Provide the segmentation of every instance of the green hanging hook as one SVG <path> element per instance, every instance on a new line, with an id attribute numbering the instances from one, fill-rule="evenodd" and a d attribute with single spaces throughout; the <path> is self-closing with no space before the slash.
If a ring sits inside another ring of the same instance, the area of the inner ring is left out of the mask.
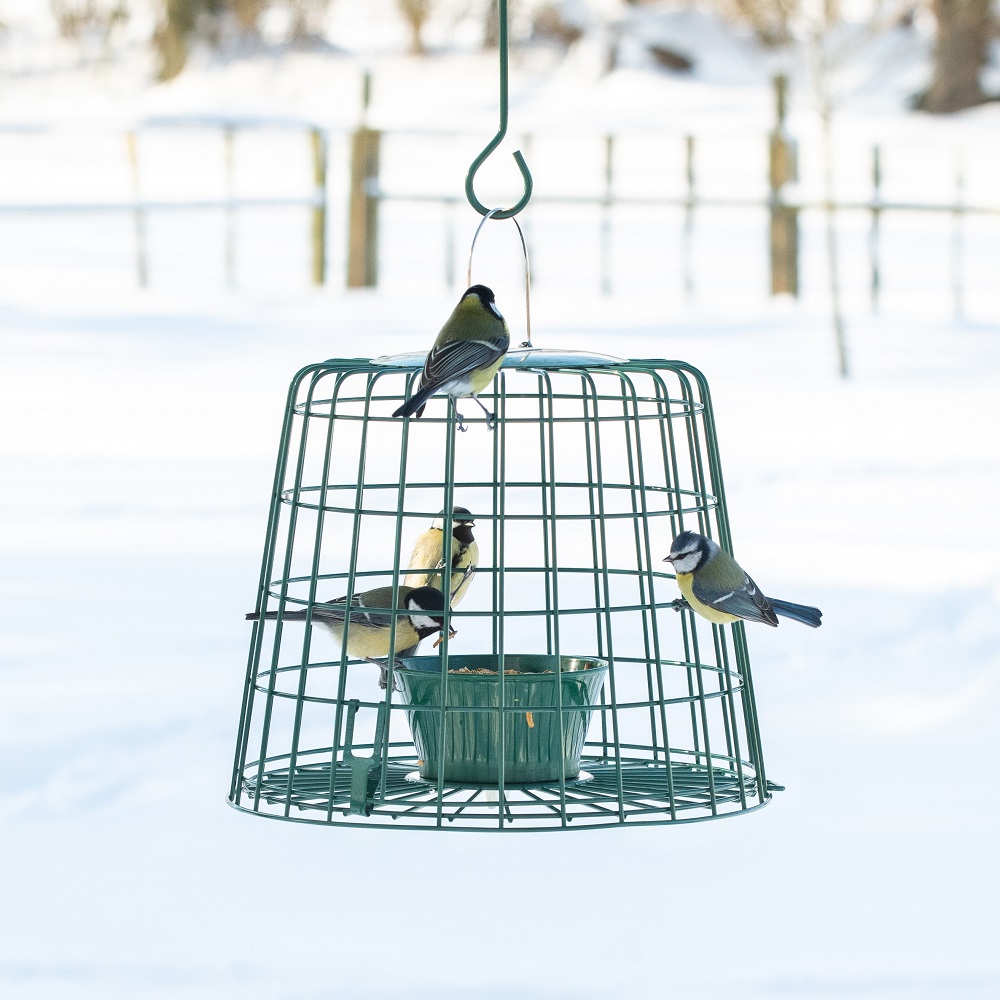
<path id="1" fill-rule="evenodd" d="M 480 202 L 474 191 L 474 180 L 476 172 L 503 139 L 508 128 L 508 31 L 507 0 L 499 0 L 499 45 L 500 67 L 500 126 L 498 132 L 471 164 L 467 173 L 465 185 L 466 196 L 471 206 L 480 214 L 484 216 L 492 212 L 492 217 L 498 219 L 509 219 L 517 215 L 527 204 L 532 194 L 533 182 L 530 172 L 520 151 L 514 151 L 513 156 L 524 181 L 524 191 L 520 200 L 511 208 L 500 210 L 490 210 Z"/>

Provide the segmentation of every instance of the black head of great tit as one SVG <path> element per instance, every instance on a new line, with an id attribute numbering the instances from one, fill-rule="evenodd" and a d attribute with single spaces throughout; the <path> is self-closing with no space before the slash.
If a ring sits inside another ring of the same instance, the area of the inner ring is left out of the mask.
<path id="1" fill-rule="evenodd" d="M 452 532 L 450 590 L 452 607 L 456 606 L 465 596 L 477 568 L 479 559 L 479 548 L 472 531 L 475 522 L 470 511 L 463 507 L 455 506 L 452 515 Z M 406 585 L 417 587 L 430 586 L 440 590 L 444 560 L 444 543 L 445 511 L 441 511 L 427 530 L 417 538 L 407 566 L 408 571 L 404 581 Z"/>
<path id="2" fill-rule="evenodd" d="M 350 601 L 349 626 L 347 630 L 346 652 L 351 656 L 376 663 L 383 672 L 381 687 L 385 687 L 385 663 L 378 662 L 390 656 L 393 587 L 380 587 L 353 596 Z M 412 655 L 422 639 L 443 630 L 444 597 L 440 591 L 432 587 L 416 587 L 399 586 L 398 597 L 396 625 L 392 654 Z M 312 620 L 326 628 L 340 645 L 344 646 L 345 620 L 348 602 L 345 596 L 334 601 L 315 604 L 312 608 Z M 305 621 L 308 610 L 303 609 L 286 609 L 282 616 L 283 621 Z M 276 610 L 264 613 L 263 619 L 272 620 L 278 616 Z M 247 620 L 258 621 L 261 616 L 257 613 L 248 613 Z M 450 638 L 455 635 L 454 629 L 449 631 Z"/>
<path id="3" fill-rule="evenodd" d="M 778 616 L 789 618 L 813 627 L 821 626 L 822 612 L 817 608 L 765 597 L 738 563 L 711 539 L 691 531 L 683 531 L 674 540 L 666 560 L 672 563 L 679 588 L 688 606 L 707 620 L 719 624 L 745 620 L 778 626 Z"/>
<path id="4" fill-rule="evenodd" d="M 500 367 L 510 345 L 510 332 L 505 320 L 497 308 L 493 291 L 484 285 L 474 285 L 466 291 L 439 333 L 427 357 L 414 394 L 394 412 L 393 416 L 421 416 L 427 401 L 434 394 L 444 394 L 454 400 L 460 397 L 472 397 L 486 414 L 488 428 L 493 429 L 494 417 L 476 396 L 491 383 Z M 461 414 L 457 414 L 460 430 L 466 430 Z"/>

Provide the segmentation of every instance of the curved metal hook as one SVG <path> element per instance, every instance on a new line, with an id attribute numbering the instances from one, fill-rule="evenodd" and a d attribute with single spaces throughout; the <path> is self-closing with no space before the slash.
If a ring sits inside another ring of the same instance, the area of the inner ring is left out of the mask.
<path id="1" fill-rule="evenodd" d="M 481 215 L 485 216 L 492 212 L 492 217 L 499 219 L 513 218 L 526 206 L 532 194 L 533 182 L 530 172 L 520 151 L 515 151 L 513 155 L 524 183 L 524 191 L 520 200 L 511 208 L 499 210 L 490 210 L 479 201 L 474 190 L 474 178 L 479 168 L 503 139 L 507 132 L 508 116 L 508 33 L 507 0 L 499 0 L 500 113 L 500 126 L 496 135 L 473 161 L 466 175 L 465 188 L 466 196 L 471 206 Z"/>
<path id="2" fill-rule="evenodd" d="M 465 189 L 467 199 L 473 208 L 480 214 L 485 216 L 492 211 L 495 219 L 510 219 L 517 215 L 527 204 L 530 199 L 533 188 L 533 180 L 522 154 L 518 149 L 513 155 L 524 183 L 524 191 L 520 200 L 511 208 L 500 210 L 491 210 L 481 203 L 474 192 L 474 177 L 479 168 L 501 141 L 506 131 L 504 127 L 472 163 L 466 176 Z"/>

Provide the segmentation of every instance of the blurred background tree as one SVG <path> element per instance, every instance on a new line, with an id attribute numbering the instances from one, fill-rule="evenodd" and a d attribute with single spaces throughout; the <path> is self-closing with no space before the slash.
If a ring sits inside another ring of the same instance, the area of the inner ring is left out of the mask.
<path id="1" fill-rule="evenodd" d="M 182 71 L 187 61 L 190 44 L 198 28 L 204 30 L 206 18 L 216 16 L 221 13 L 226 0 L 164 0 L 152 41 L 159 57 L 158 78 L 162 81 L 170 80 Z"/>
<path id="2" fill-rule="evenodd" d="M 762 44 L 768 47 L 788 45 L 794 41 L 792 26 L 801 13 L 800 0 L 713 0 L 706 6 L 715 10 L 726 20 L 747 25 Z M 660 0 L 624 0 L 628 5 L 633 7 L 654 6 L 678 8 L 695 5 L 680 3 L 666 5 Z M 835 4 L 838 0 L 825 0 Z"/>
<path id="3" fill-rule="evenodd" d="M 721 12 L 731 19 L 745 22 L 764 45 L 771 47 L 788 45 L 793 41 L 792 26 L 800 11 L 800 0 L 719 0 Z"/>
<path id="4" fill-rule="evenodd" d="M 431 0 L 397 0 L 397 4 L 401 14 L 406 22 L 411 34 L 410 53 L 418 55 L 425 54 L 426 50 L 423 38 L 423 29 L 431 10 Z"/>
<path id="5" fill-rule="evenodd" d="M 247 34 L 259 34 L 259 19 L 269 5 L 269 0 L 228 0 L 228 6 L 240 31 Z"/>
<path id="6" fill-rule="evenodd" d="M 917 106 L 926 111 L 934 113 L 945 113 L 965 109 L 982 103 L 988 99 L 981 85 L 981 75 L 987 61 L 989 42 L 997 34 L 998 25 L 991 9 L 990 0 L 930 0 L 937 27 L 935 43 L 933 77 L 929 89 L 917 99 Z"/>
<path id="7" fill-rule="evenodd" d="M 564 47 L 568 47 L 580 39 L 585 32 L 585 25 L 582 18 L 573 16 L 573 12 L 566 9 L 565 5 L 555 2 L 546 2 L 535 8 L 532 20 L 532 38 L 555 42 Z"/>
<path id="8" fill-rule="evenodd" d="M 158 78 L 165 81 L 178 75 L 186 64 L 191 45 L 198 39 L 216 48 L 228 45 L 237 50 L 252 51 L 261 43 L 261 22 L 265 14 L 272 10 L 282 10 L 287 16 L 288 40 L 296 42 L 321 40 L 330 0 L 160 0 L 159 18 L 152 40 L 159 59 Z"/>
<path id="9" fill-rule="evenodd" d="M 313 40 L 322 38 L 325 19 L 329 8 L 330 0 L 287 0 L 287 4 L 290 14 L 290 28 L 289 32 L 291 40 L 296 41 Z"/>
<path id="10" fill-rule="evenodd" d="M 100 55 L 106 58 L 110 56 L 112 38 L 116 31 L 127 24 L 130 14 L 126 0 L 50 0 L 50 9 L 61 37 L 77 44 L 86 59 L 96 48 Z"/>
<path id="11" fill-rule="evenodd" d="M 853 26 L 868 36 L 904 24 L 911 26 L 922 11 L 935 30 L 930 85 L 914 98 L 914 106 L 931 113 L 947 113 L 972 107 L 991 99 L 981 81 L 989 59 L 991 42 L 998 36 L 997 0 L 870 0 L 867 7 L 845 6 L 841 0 L 708 0 L 702 8 L 712 10 L 728 23 L 746 26 L 764 46 L 805 52 L 815 45 L 815 24 L 826 25 L 821 34 L 829 40 Z M 96 51 L 107 59 L 114 37 L 123 37 L 123 27 L 152 5 L 157 10 L 152 42 L 157 58 L 157 78 L 168 81 L 182 71 L 196 40 L 230 53 L 252 53 L 262 46 L 261 26 L 266 15 L 279 14 L 268 23 L 283 25 L 279 32 L 292 42 L 322 39 L 332 0 L 47 0 L 60 36 L 79 45 L 85 59 Z M 628 27 L 631 15 L 648 10 L 651 16 L 698 6 L 677 0 L 509 0 L 513 44 L 529 39 L 557 44 L 566 50 L 594 29 L 605 32 L 612 49 Z M 426 30 L 432 18 L 480 24 L 483 48 L 495 48 L 499 34 L 499 0 L 396 0 L 398 15 L 409 31 L 409 52 L 421 56 L 427 53 Z M 646 45 L 655 61 L 671 70 L 692 68 L 666 63 Z M 606 68 L 618 65 L 613 52 Z"/>

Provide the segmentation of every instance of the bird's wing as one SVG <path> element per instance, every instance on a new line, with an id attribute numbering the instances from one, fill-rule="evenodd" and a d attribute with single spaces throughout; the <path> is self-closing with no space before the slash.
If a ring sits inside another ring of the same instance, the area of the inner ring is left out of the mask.
<path id="1" fill-rule="evenodd" d="M 693 593 L 701 602 L 718 610 L 746 620 L 773 625 L 777 625 L 777 618 L 767 599 L 749 576 L 745 574 L 743 583 L 727 591 L 710 589 L 695 574 L 692 584 Z"/>
<path id="2" fill-rule="evenodd" d="M 351 599 L 350 622 L 375 628 L 390 628 L 391 615 L 369 611 L 365 608 L 362 595 L 354 595 Z M 313 618 L 334 622 L 344 622 L 347 598 L 345 596 L 333 601 L 315 605 L 313 609 Z"/>
<path id="3" fill-rule="evenodd" d="M 451 601 L 453 607 L 459 604 L 464 598 L 471 584 L 476 571 L 476 565 L 473 563 L 465 567 L 464 571 L 456 582 L 457 571 L 452 574 Z"/>
<path id="4" fill-rule="evenodd" d="M 510 337 L 506 332 L 499 336 L 483 340 L 472 340 L 450 341 L 432 348 L 426 360 L 422 377 L 423 386 L 441 386 L 452 380 L 475 370 L 487 367 L 508 351 Z"/>

